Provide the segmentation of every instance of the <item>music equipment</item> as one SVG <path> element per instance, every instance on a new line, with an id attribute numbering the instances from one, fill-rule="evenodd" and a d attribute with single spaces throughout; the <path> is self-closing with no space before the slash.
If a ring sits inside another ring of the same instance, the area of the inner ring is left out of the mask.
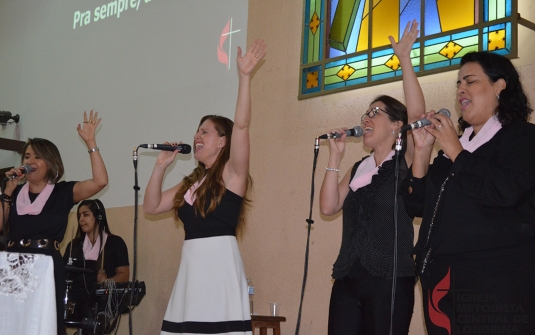
<path id="1" fill-rule="evenodd" d="M 118 302 L 118 306 L 113 306 L 118 309 L 119 314 L 124 314 L 129 312 L 129 310 L 138 305 L 146 293 L 146 287 L 144 282 L 135 281 L 134 286 L 134 294 L 132 304 L 130 306 L 130 300 L 132 289 L 132 282 L 120 283 L 115 283 L 115 288 L 110 288 L 105 285 L 98 284 L 95 293 L 99 307 L 99 311 L 103 310 L 111 296 L 114 300 Z"/>

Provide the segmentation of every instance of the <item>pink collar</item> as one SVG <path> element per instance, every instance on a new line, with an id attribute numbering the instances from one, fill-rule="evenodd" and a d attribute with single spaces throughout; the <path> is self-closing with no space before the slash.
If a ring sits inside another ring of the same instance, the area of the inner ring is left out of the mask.
<path id="1" fill-rule="evenodd" d="M 471 141 L 470 137 L 473 132 L 473 127 L 466 128 L 463 134 L 460 139 L 460 142 L 464 150 L 471 152 L 475 151 L 479 147 L 487 142 L 503 127 L 495 115 L 490 118 L 475 136 Z"/>
<path id="2" fill-rule="evenodd" d="M 93 245 L 89 239 L 88 235 L 86 233 L 85 238 L 83 244 L 83 248 L 84 256 L 85 260 L 97 260 L 100 254 L 100 253 L 104 248 L 108 235 L 106 232 L 103 232 L 103 238 L 98 237 L 98 241 Z M 95 226 L 96 229 L 99 226 Z"/>
<path id="3" fill-rule="evenodd" d="M 197 182 L 190 187 L 186 193 L 185 192 L 184 198 L 187 203 L 192 206 L 196 199 L 196 196 L 195 192 L 198 187 L 202 184 L 206 177 L 206 175 L 203 179 Z"/>
<path id="4" fill-rule="evenodd" d="M 374 175 L 378 174 L 378 170 L 381 165 L 385 162 L 392 159 L 394 155 L 394 150 L 392 150 L 381 163 L 377 167 L 376 165 L 373 153 L 368 157 L 362 161 L 349 185 L 349 186 L 354 192 L 358 189 L 370 184 L 373 176 Z"/>
<path id="5" fill-rule="evenodd" d="M 29 197 L 29 182 L 23 185 L 20 191 L 16 201 L 17 211 L 19 215 L 36 215 L 40 214 L 43 208 L 54 188 L 56 184 L 47 184 L 43 190 L 39 194 L 33 203 L 31 201 Z"/>

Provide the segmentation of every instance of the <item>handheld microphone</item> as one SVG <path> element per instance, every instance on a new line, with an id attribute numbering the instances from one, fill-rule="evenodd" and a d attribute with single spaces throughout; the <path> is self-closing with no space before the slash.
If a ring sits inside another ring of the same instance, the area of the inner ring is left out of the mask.
<path id="1" fill-rule="evenodd" d="M 178 144 L 178 146 L 175 146 L 163 144 L 141 144 L 139 147 L 158 150 L 171 151 L 179 150 L 181 154 L 187 154 L 191 152 L 191 145 L 185 144 Z"/>
<path id="2" fill-rule="evenodd" d="M 423 118 L 413 123 L 405 125 L 400 129 L 400 133 L 402 133 L 411 130 L 420 128 L 431 124 L 431 123 L 427 118 Z M 436 113 L 437 114 L 442 114 L 448 117 L 451 115 L 449 110 L 444 108 L 440 108 Z"/>
<path id="3" fill-rule="evenodd" d="M 359 126 L 355 126 L 355 127 L 351 129 L 345 130 L 345 132 L 347 136 L 360 137 L 364 134 L 364 132 L 363 128 Z M 324 134 L 318 137 L 320 139 L 324 139 L 339 138 L 343 135 L 342 134 L 336 133 L 332 133 L 328 134 Z"/>
<path id="4" fill-rule="evenodd" d="M 30 173 L 32 169 L 30 165 L 27 164 L 20 167 L 22 175 Z M 18 175 L 15 173 L 11 174 L 8 178 L 10 180 L 16 179 L 19 175 Z"/>

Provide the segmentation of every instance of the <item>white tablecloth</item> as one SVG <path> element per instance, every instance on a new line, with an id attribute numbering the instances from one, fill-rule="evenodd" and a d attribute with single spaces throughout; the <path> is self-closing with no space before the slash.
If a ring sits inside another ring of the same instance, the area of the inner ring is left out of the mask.
<path id="1" fill-rule="evenodd" d="M 21 335 L 26 334 L 53 335 L 57 334 L 55 291 L 53 265 L 52 256 L 6 252 L 0 252 L 0 335 Z"/>

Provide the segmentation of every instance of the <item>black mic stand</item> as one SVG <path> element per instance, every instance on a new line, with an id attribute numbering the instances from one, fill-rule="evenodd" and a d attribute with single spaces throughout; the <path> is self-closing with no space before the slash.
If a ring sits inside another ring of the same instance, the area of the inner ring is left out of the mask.
<path id="1" fill-rule="evenodd" d="M 137 168 L 138 152 L 139 146 L 134 149 L 133 154 L 134 175 L 135 179 L 135 183 L 133 189 L 135 190 L 134 213 L 134 221 L 133 244 L 133 266 L 130 296 L 129 321 L 129 334 L 132 335 L 133 328 L 132 325 L 132 307 L 134 303 L 135 287 L 136 278 L 137 262 L 137 234 L 138 212 L 138 197 L 140 188 L 138 185 L 138 175 Z"/>
<path id="2" fill-rule="evenodd" d="M 395 190 L 394 199 L 394 239 L 393 262 L 392 283 L 391 304 L 390 325 L 390 329 L 389 334 L 392 335 L 393 331 L 393 320 L 395 301 L 395 296 L 397 280 L 397 261 L 398 252 L 397 254 L 398 244 L 398 191 L 400 158 L 402 150 L 402 134 L 403 133 L 399 132 L 398 137 L 395 144 L 395 171 L 394 186 Z"/>
<path id="3" fill-rule="evenodd" d="M 306 221 L 308 224 L 307 241 L 306 246 L 305 259 L 304 272 L 302 286 L 298 316 L 296 327 L 295 335 L 299 334 L 300 321 L 301 317 L 302 307 L 307 278 L 309 253 L 310 237 L 311 226 L 314 222 L 312 219 L 312 212 L 314 197 L 314 179 L 317 162 L 317 159 L 319 151 L 319 137 L 316 137 L 314 147 L 314 155 L 312 175 L 311 186 L 310 205 L 309 216 Z"/>

